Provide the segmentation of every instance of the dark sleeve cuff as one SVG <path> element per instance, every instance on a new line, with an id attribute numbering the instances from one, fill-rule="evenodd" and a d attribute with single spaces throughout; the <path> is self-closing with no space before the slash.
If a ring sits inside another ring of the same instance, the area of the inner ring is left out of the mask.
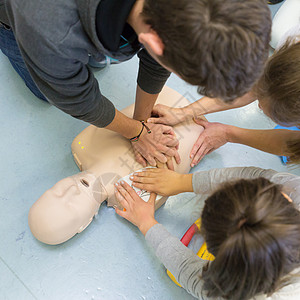
<path id="1" fill-rule="evenodd" d="M 144 91 L 150 94 L 159 94 L 162 89 L 164 85 L 171 73 L 163 67 L 151 57 L 145 49 L 143 49 L 138 53 L 138 57 L 140 58 L 138 78 L 137 77 L 137 82 L 140 88 Z"/>
<path id="2" fill-rule="evenodd" d="M 98 107 L 98 114 L 95 118 L 94 116 L 94 120 L 91 120 L 90 123 L 98 127 L 102 128 L 108 126 L 113 120 L 115 116 L 115 108 L 112 102 L 102 95 L 101 94 L 102 101 L 99 102 L 101 103 Z"/>

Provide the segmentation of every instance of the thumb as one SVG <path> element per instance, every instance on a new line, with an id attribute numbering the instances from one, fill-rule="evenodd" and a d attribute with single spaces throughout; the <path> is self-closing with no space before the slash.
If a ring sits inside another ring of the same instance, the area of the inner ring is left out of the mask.
<path id="1" fill-rule="evenodd" d="M 201 118 L 194 117 L 193 119 L 195 123 L 204 127 L 205 128 L 209 123 L 209 122 Z"/>
<path id="2" fill-rule="evenodd" d="M 152 123 L 157 124 L 155 123 L 160 123 L 160 118 L 158 117 L 153 117 L 148 119 L 147 118 L 147 123 Z"/>
<path id="3" fill-rule="evenodd" d="M 149 204 L 154 205 L 157 195 L 156 193 L 152 193 L 151 192 L 150 197 L 148 201 Z"/>

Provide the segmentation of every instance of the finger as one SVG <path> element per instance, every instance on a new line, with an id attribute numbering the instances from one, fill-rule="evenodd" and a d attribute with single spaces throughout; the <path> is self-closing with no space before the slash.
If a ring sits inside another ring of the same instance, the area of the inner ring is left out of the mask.
<path id="1" fill-rule="evenodd" d="M 121 181 L 121 185 L 124 190 L 128 193 L 133 200 L 134 200 L 138 197 L 139 197 L 135 191 L 129 184 L 124 181 Z"/>
<path id="2" fill-rule="evenodd" d="M 177 164 L 180 164 L 181 162 L 181 158 L 178 151 L 176 151 L 174 157 Z"/>
<path id="3" fill-rule="evenodd" d="M 154 155 L 156 159 L 160 162 L 164 164 L 165 163 L 167 162 L 167 157 L 165 155 L 158 151 L 156 151 Z M 155 165 L 157 165 L 156 163 Z"/>
<path id="4" fill-rule="evenodd" d="M 130 178 L 133 182 L 138 183 L 153 183 L 155 179 L 152 177 L 143 177 L 132 175 L 134 176 L 130 176 Z"/>
<path id="5" fill-rule="evenodd" d="M 175 147 L 179 145 L 179 141 L 178 140 L 175 136 L 169 135 L 165 135 L 163 139 L 160 142 L 164 145 L 168 146 L 169 147 Z"/>
<path id="6" fill-rule="evenodd" d="M 167 162 L 165 163 L 161 163 L 160 161 L 156 160 L 157 164 L 157 168 L 160 169 L 168 168 L 166 166 Z M 168 158 L 167 156 L 167 160 L 168 162 Z"/>
<path id="7" fill-rule="evenodd" d="M 174 157 L 176 154 L 177 150 L 175 148 L 171 148 L 167 147 L 166 148 L 164 152 L 167 156 L 172 157 Z"/>
<path id="8" fill-rule="evenodd" d="M 133 182 L 132 184 L 133 186 L 142 190 L 145 190 L 149 192 L 153 191 L 153 186 L 152 184 L 138 183 Z"/>
<path id="9" fill-rule="evenodd" d="M 193 147 L 190 153 L 190 158 L 193 158 L 197 152 L 198 150 L 202 145 L 205 137 L 204 134 L 200 134 L 197 140 L 193 146 Z"/>
<path id="10" fill-rule="evenodd" d="M 117 190 L 122 197 L 129 203 L 133 201 L 133 200 L 130 193 L 125 189 L 123 184 L 121 182 L 117 182 L 115 185 L 117 189 Z M 122 181 L 123 183 L 125 182 L 123 181 Z"/>
<path id="11" fill-rule="evenodd" d="M 126 219 L 127 219 L 126 216 L 127 216 L 126 211 L 123 211 L 117 208 L 115 208 L 115 212 L 122 217 Z"/>
<path id="12" fill-rule="evenodd" d="M 210 150 L 209 150 L 206 155 L 210 154 L 211 153 L 215 150 L 217 149 L 214 148 Z"/>
<path id="13" fill-rule="evenodd" d="M 174 166 L 173 159 L 172 158 L 168 160 L 167 163 L 167 168 L 173 171 L 174 171 Z"/>
<path id="14" fill-rule="evenodd" d="M 147 161 L 143 158 L 141 154 L 136 151 L 135 150 L 134 156 L 135 154 L 135 160 L 144 167 L 148 166 L 147 165 Z"/>
<path id="15" fill-rule="evenodd" d="M 206 147 L 201 147 L 196 154 L 193 159 L 191 165 L 193 167 L 198 164 L 203 157 L 207 154 L 210 149 L 204 148 Z"/>
<path id="16" fill-rule="evenodd" d="M 154 116 L 159 116 L 160 112 L 160 105 L 156 105 L 152 108 L 151 115 Z"/>
<path id="17" fill-rule="evenodd" d="M 117 200 L 124 209 L 125 207 L 125 211 L 128 210 L 129 206 L 129 203 L 127 201 L 117 188 L 115 190 L 115 195 Z"/>
<path id="18" fill-rule="evenodd" d="M 157 175 L 154 173 L 158 173 L 160 171 L 156 168 L 147 168 L 146 170 L 133 173 L 133 176 L 142 177 L 154 177 Z"/>
<path id="19" fill-rule="evenodd" d="M 181 163 L 181 159 L 179 154 L 177 150 L 175 149 L 177 148 L 167 148 L 167 151 L 165 151 L 165 154 L 170 157 L 174 157 L 177 164 L 180 164 Z"/>
<path id="20" fill-rule="evenodd" d="M 154 157 L 148 153 L 145 153 L 143 156 L 143 157 L 149 164 L 150 165 L 155 167 L 156 166 L 156 162 Z M 145 165 L 144 167 L 146 167 Z"/>
<path id="21" fill-rule="evenodd" d="M 165 110 L 170 108 L 170 107 L 160 104 L 158 104 L 154 106 L 151 112 L 151 115 L 157 116 L 161 116 Z"/>
<path id="22" fill-rule="evenodd" d="M 208 126 L 207 125 L 209 124 L 209 122 L 200 118 L 193 118 L 194 122 L 199 125 L 203 126 L 204 128 Z"/>
<path id="23" fill-rule="evenodd" d="M 161 124 L 162 128 L 164 134 L 168 134 L 175 135 L 175 133 L 172 127 L 171 126 L 163 125 L 162 125 Z"/>
<path id="24" fill-rule="evenodd" d="M 165 123 L 163 122 L 163 118 L 157 117 L 158 118 L 154 117 L 150 117 L 152 118 L 147 119 L 147 123 L 159 124 L 163 123 L 161 124 Z"/>
<path id="25" fill-rule="evenodd" d="M 149 204 L 153 204 L 154 206 L 155 202 L 156 199 L 157 195 L 158 194 L 153 193 L 152 194 L 151 192 L 150 197 L 148 201 Z"/>

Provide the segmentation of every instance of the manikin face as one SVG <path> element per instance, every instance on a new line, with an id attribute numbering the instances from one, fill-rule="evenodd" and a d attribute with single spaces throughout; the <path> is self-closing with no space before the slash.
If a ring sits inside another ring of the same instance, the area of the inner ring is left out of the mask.
<path id="1" fill-rule="evenodd" d="M 103 188 L 97 184 L 97 180 L 95 176 L 87 172 L 83 172 L 64 179 L 60 181 L 54 186 L 43 194 L 30 210 L 29 215 L 29 226 L 34 236 L 39 240 L 48 244 L 58 244 L 64 242 L 83 230 L 89 225 L 93 218 L 97 213 L 101 203 L 107 197 Z"/>

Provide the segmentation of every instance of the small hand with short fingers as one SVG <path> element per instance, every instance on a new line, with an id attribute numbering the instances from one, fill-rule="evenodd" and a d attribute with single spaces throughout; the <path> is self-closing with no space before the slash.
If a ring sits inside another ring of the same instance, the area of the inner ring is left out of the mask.
<path id="1" fill-rule="evenodd" d="M 151 192 L 150 198 L 148 202 L 146 202 L 138 196 L 136 192 L 126 182 L 122 182 L 115 184 L 115 195 L 120 204 L 120 205 L 125 209 L 121 210 L 116 207 L 114 207 L 117 214 L 124 218 L 139 228 L 140 231 L 145 235 L 149 229 L 153 226 L 158 223 L 154 218 L 155 208 L 155 204 L 156 194 Z"/>

